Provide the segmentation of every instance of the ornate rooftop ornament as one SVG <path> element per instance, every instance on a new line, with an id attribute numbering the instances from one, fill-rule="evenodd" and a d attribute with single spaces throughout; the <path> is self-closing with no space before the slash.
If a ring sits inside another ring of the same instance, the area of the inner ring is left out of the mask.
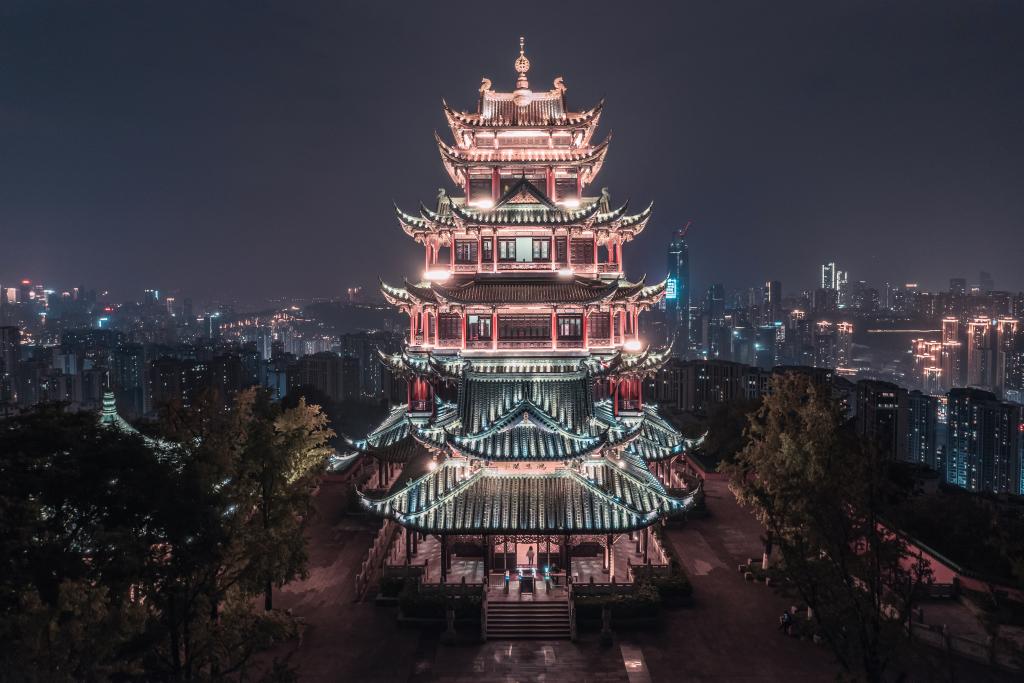
<path id="1" fill-rule="evenodd" d="M 513 94 L 514 96 L 513 100 L 517 106 L 524 106 L 530 103 L 532 93 L 529 88 L 528 80 L 526 75 L 530 67 L 530 60 L 525 56 L 524 49 L 525 38 L 520 36 L 520 52 L 518 57 L 515 62 L 515 69 L 519 75 L 516 82 L 516 89 Z"/>

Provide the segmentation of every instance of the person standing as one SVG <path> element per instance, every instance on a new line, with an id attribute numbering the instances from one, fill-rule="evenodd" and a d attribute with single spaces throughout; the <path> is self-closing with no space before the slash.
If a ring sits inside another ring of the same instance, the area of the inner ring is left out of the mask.
<path id="1" fill-rule="evenodd" d="M 534 550 L 532 546 L 529 546 L 526 554 L 527 556 L 527 561 L 528 567 L 532 572 L 534 568 Z"/>

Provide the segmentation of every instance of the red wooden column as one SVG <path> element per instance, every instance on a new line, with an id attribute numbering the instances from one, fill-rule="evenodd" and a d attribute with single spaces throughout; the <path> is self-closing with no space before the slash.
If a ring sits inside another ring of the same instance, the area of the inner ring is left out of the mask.
<path id="1" fill-rule="evenodd" d="M 450 237 L 449 271 L 454 273 L 455 267 L 455 262 L 456 240 L 453 233 Z"/>
<path id="2" fill-rule="evenodd" d="M 555 231 L 553 228 L 551 232 L 550 243 L 549 247 L 550 249 L 550 258 L 551 270 L 556 270 L 556 238 Z"/>
<path id="3" fill-rule="evenodd" d="M 551 345 L 552 349 L 557 349 L 557 320 L 556 309 L 553 307 L 551 311 Z"/>
<path id="4" fill-rule="evenodd" d="M 470 180 L 468 172 L 465 175 L 465 199 L 467 206 L 471 199 L 471 187 Z"/>
<path id="5" fill-rule="evenodd" d="M 492 312 L 492 323 L 491 327 L 492 343 L 492 349 L 496 350 L 498 347 L 498 319 L 496 308 Z"/>
<path id="6" fill-rule="evenodd" d="M 595 272 L 599 271 L 598 262 L 598 248 L 596 236 L 593 239 L 593 261 Z"/>
<path id="7" fill-rule="evenodd" d="M 497 266 L 498 258 L 498 241 L 496 235 L 492 235 L 491 239 L 492 241 L 492 272 L 497 272 L 498 270 Z"/>
<path id="8" fill-rule="evenodd" d="M 589 349 L 588 328 L 589 313 L 585 308 L 582 317 L 582 325 L 583 345 L 584 349 Z"/>
<path id="9" fill-rule="evenodd" d="M 478 232 L 477 237 L 477 272 L 480 272 L 482 269 L 482 238 Z"/>
<path id="10" fill-rule="evenodd" d="M 546 193 L 549 199 L 554 200 L 554 173 L 553 168 L 549 166 L 546 170 Z"/>
<path id="11" fill-rule="evenodd" d="M 430 262 L 431 260 L 430 255 L 431 249 L 429 241 L 425 241 L 425 273 L 430 270 Z"/>
<path id="12" fill-rule="evenodd" d="M 467 336 L 468 312 L 465 308 L 462 313 L 461 329 L 462 333 L 461 343 L 461 347 L 463 350 L 466 348 Z"/>
<path id="13" fill-rule="evenodd" d="M 492 200 L 495 204 L 499 200 L 501 195 L 500 190 L 500 174 L 499 169 L 496 167 L 492 169 Z"/>
<path id="14" fill-rule="evenodd" d="M 410 316 L 410 330 L 409 345 L 415 345 L 415 337 L 418 314 L 415 307 L 411 307 L 409 312 Z"/>

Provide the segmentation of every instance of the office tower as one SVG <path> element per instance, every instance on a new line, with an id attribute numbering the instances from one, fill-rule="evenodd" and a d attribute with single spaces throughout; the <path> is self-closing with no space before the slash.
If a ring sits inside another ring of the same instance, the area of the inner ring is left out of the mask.
<path id="1" fill-rule="evenodd" d="M 987 318 L 977 318 L 967 323 L 967 358 L 965 380 L 966 386 L 992 390 L 991 380 L 993 373 L 995 357 L 993 345 L 994 339 L 991 321 Z"/>
<path id="2" fill-rule="evenodd" d="M 820 289 L 829 289 L 833 290 L 837 289 L 837 271 L 836 264 L 832 262 L 821 265 Z"/>
<path id="3" fill-rule="evenodd" d="M 852 341 L 854 329 L 852 324 L 848 322 L 841 322 L 836 324 L 835 328 L 836 338 L 836 367 L 843 368 L 848 368 L 852 367 Z"/>
<path id="4" fill-rule="evenodd" d="M 991 392 L 970 388 L 954 388 L 948 393 L 947 408 L 947 437 L 945 457 L 946 482 L 972 491 L 1021 494 L 1021 406 L 998 400 Z"/>
<path id="5" fill-rule="evenodd" d="M 848 280 L 848 271 L 836 270 L 836 283 L 835 287 L 837 298 L 837 305 L 844 308 L 850 306 L 850 294 Z"/>
<path id="6" fill-rule="evenodd" d="M 690 223 L 676 232 L 667 252 L 667 276 L 665 302 L 669 333 L 675 340 L 674 355 L 685 358 L 689 353 L 691 346 L 690 313 L 690 275 L 689 252 L 686 236 Z"/>
<path id="7" fill-rule="evenodd" d="M 838 353 L 838 343 L 836 326 L 830 321 L 823 320 L 816 323 L 813 334 L 814 362 L 815 367 L 835 369 L 837 367 Z"/>
<path id="8" fill-rule="evenodd" d="M 838 308 L 838 290 L 831 288 L 820 288 L 814 291 L 813 310 L 816 315 L 826 315 L 830 313 L 834 313 Z"/>
<path id="9" fill-rule="evenodd" d="M 985 271 L 981 271 L 979 274 L 979 287 L 982 294 L 993 291 L 995 289 L 994 280 L 991 274 Z"/>
<path id="10" fill-rule="evenodd" d="M 905 452 L 905 456 L 908 462 L 925 465 L 932 469 L 936 469 L 936 452 L 938 432 L 938 398 L 915 390 L 907 393 L 907 444 Z"/>
<path id="11" fill-rule="evenodd" d="M 771 376 L 769 372 L 740 363 L 715 359 L 678 362 L 665 366 L 656 379 L 664 383 L 662 398 L 658 399 L 660 405 L 668 405 L 687 412 L 706 413 L 716 405 L 757 400 L 768 391 Z"/>
<path id="12" fill-rule="evenodd" d="M 907 460 L 907 443 L 906 439 L 908 419 L 907 406 L 907 391 L 893 383 L 871 380 L 861 380 L 856 383 L 856 427 L 858 435 L 865 439 L 870 445 L 878 448 L 883 456 L 892 459 Z"/>
<path id="13" fill-rule="evenodd" d="M 782 301 L 781 282 L 777 280 L 766 281 L 762 289 L 762 299 L 761 303 L 762 319 L 763 324 L 767 325 L 771 325 L 777 322 L 781 322 L 782 317 Z"/>
<path id="14" fill-rule="evenodd" d="M 949 282 L 949 292 L 954 295 L 959 296 L 965 296 L 967 293 L 967 282 L 965 278 L 951 278 Z"/>

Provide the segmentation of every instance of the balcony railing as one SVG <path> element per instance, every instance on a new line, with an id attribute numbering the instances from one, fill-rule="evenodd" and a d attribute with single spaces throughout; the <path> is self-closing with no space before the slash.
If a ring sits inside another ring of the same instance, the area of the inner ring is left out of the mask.
<path id="1" fill-rule="evenodd" d="M 412 400 L 409 404 L 410 412 L 426 413 L 432 411 L 432 407 L 429 400 Z"/>
<path id="2" fill-rule="evenodd" d="M 442 338 L 438 340 L 437 346 L 440 348 L 459 348 L 461 345 L 461 337 L 457 338 Z"/>
<path id="3" fill-rule="evenodd" d="M 620 399 L 618 403 L 619 409 L 620 411 L 637 412 L 641 410 L 641 404 L 639 400 L 631 399 Z"/>
<path id="4" fill-rule="evenodd" d="M 608 347 L 612 346 L 612 342 L 610 338 L 606 337 L 596 337 L 590 336 L 588 342 L 591 347 Z"/>
<path id="5" fill-rule="evenodd" d="M 473 340 L 466 342 L 466 349 L 486 349 L 492 347 L 492 340 Z"/>
<path id="6" fill-rule="evenodd" d="M 552 345 L 550 340 L 499 340 L 498 347 L 502 349 L 550 349 Z"/>
<path id="7" fill-rule="evenodd" d="M 539 261 L 537 262 L 498 262 L 497 266 L 499 271 L 552 271 L 551 261 Z"/>
<path id="8" fill-rule="evenodd" d="M 559 339 L 557 343 L 557 348 L 562 349 L 579 349 L 584 348 L 584 344 L 582 340 L 565 340 Z"/>
<path id="9" fill-rule="evenodd" d="M 453 268 L 454 272 L 476 272 L 478 268 L 478 264 L 474 262 L 475 263 L 456 263 Z"/>
<path id="10" fill-rule="evenodd" d="M 619 264 L 607 263 L 598 264 L 598 272 L 605 273 L 613 273 L 621 271 L 621 267 Z"/>

